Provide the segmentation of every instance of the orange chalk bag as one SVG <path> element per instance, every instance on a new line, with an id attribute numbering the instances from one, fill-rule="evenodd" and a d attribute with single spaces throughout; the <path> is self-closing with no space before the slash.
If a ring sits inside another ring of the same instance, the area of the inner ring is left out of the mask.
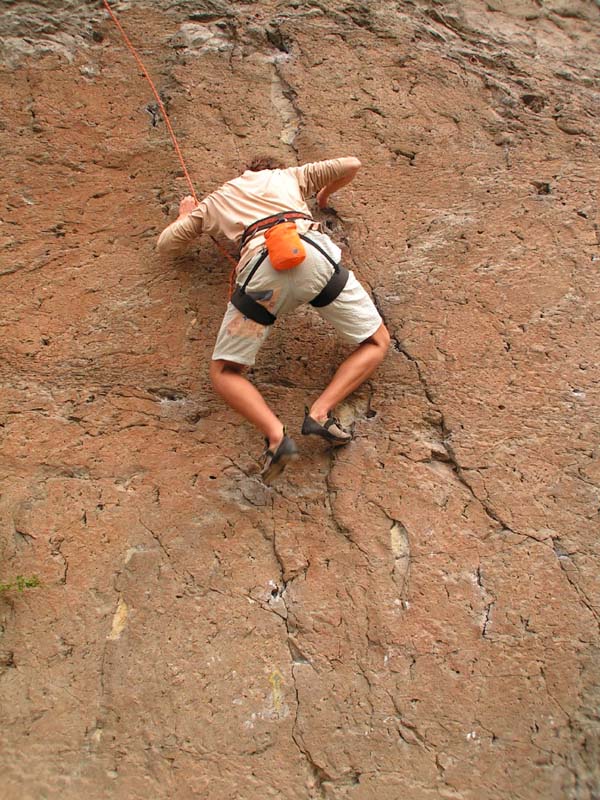
<path id="1" fill-rule="evenodd" d="M 264 233 L 269 258 L 274 269 L 280 271 L 286 271 L 299 265 L 306 258 L 306 252 L 297 230 L 296 224 L 292 221 L 286 221 L 273 226 Z"/>

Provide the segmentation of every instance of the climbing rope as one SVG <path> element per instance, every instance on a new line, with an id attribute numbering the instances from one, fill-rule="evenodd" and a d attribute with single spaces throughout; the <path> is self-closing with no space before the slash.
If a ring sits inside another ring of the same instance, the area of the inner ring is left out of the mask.
<path id="1" fill-rule="evenodd" d="M 108 2 L 108 0 L 102 0 L 103 4 L 119 31 L 126 45 L 130 51 L 149 84 L 166 125 L 175 150 L 180 162 L 192 196 L 197 204 L 199 202 L 190 176 L 185 163 L 182 152 L 179 145 L 165 107 L 156 88 L 154 83 L 137 51 Z M 232 257 L 219 243 L 211 234 L 210 236 L 211 240 L 225 257 L 237 268 L 237 263 Z M 234 271 L 232 271 L 230 278 L 230 295 L 232 290 Z"/>

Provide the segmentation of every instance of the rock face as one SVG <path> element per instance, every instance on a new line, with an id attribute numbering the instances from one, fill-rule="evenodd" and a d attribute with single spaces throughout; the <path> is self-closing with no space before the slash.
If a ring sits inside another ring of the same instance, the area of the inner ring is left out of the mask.
<path id="1" fill-rule="evenodd" d="M 319 215 L 378 304 L 394 340 L 389 356 L 372 381 L 344 404 L 341 417 L 355 423 L 356 441 L 339 452 L 300 440 L 302 459 L 269 490 L 257 479 L 261 439 L 212 393 L 206 371 L 226 300 L 228 264 L 208 239 L 175 264 L 160 263 L 154 243 L 188 189 L 151 92 L 100 2 L 5 2 L 1 11 L 2 183 L 6 202 L 1 221 L 1 581 L 38 575 L 40 587 L 0 593 L 0 689 L 3 707 L 2 796 L 5 800 L 326 798 L 330 800 L 591 800 L 600 796 L 598 608 L 600 219 L 597 211 L 600 8 L 584 0 L 415 2 L 130 0 L 113 4 L 162 93 L 200 195 L 238 173 L 255 153 L 272 153 L 292 164 L 341 155 L 357 155 L 365 165 L 352 185 L 332 199 L 336 209 Z M 292 430 L 346 351 L 308 308 L 274 329 L 254 371 L 254 380 Z"/>

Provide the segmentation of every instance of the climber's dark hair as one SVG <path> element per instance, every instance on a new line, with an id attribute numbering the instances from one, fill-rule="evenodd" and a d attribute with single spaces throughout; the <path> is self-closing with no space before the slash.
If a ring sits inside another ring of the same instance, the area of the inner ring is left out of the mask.
<path id="1" fill-rule="evenodd" d="M 253 158 L 248 164 L 246 168 L 251 171 L 271 170 L 278 169 L 284 169 L 285 165 L 275 158 L 267 156 L 259 156 Z"/>

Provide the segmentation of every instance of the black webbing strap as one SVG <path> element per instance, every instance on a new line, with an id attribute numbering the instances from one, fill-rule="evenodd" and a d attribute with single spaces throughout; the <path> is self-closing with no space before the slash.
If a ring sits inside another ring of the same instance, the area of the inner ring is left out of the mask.
<path id="1" fill-rule="evenodd" d="M 240 244 L 240 252 L 249 239 L 257 233 L 267 229 L 281 222 L 299 219 L 306 219 L 314 222 L 311 216 L 301 212 L 291 210 L 289 211 L 283 211 L 258 220 L 251 224 L 243 232 Z"/>
<path id="2" fill-rule="evenodd" d="M 339 295 L 345 287 L 349 277 L 349 272 L 345 267 L 340 264 L 327 283 L 321 291 L 310 303 L 313 307 L 325 307 L 334 301 Z"/>
<path id="3" fill-rule="evenodd" d="M 244 293 L 250 281 L 262 263 L 266 259 L 268 252 L 265 248 L 260 254 L 257 260 L 253 266 L 242 286 L 240 290 Z"/>
<path id="4" fill-rule="evenodd" d="M 251 320 L 265 326 L 271 325 L 276 321 L 276 317 L 266 308 L 246 293 L 238 286 L 233 293 L 230 300 L 233 305 L 246 317 Z"/>
<path id="5" fill-rule="evenodd" d="M 255 264 L 254 264 L 242 286 L 237 285 L 230 299 L 231 303 L 246 317 L 257 323 L 264 325 L 272 325 L 276 320 L 276 316 L 272 314 L 269 310 L 246 293 L 246 287 L 268 254 L 265 248 L 261 253 Z"/>
<path id="6" fill-rule="evenodd" d="M 316 249 L 333 265 L 334 272 L 328 282 L 321 291 L 310 303 L 314 307 L 325 307 L 335 300 L 343 290 L 349 278 L 349 271 L 340 263 L 336 263 L 332 257 L 321 247 L 309 237 L 304 234 L 299 234 L 300 238 L 312 245 Z"/>

